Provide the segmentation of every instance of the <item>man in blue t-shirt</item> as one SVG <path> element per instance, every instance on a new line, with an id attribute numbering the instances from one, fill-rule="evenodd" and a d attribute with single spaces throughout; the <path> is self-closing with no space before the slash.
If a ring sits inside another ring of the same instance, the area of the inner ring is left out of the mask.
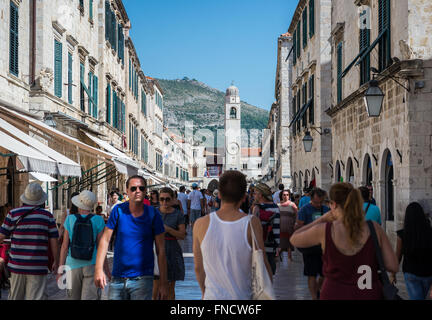
<path id="1" fill-rule="evenodd" d="M 309 188 L 305 188 L 304 190 L 304 194 L 301 198 L 299 204 L 299 209 L 300 209 L 304 206 L 310 203 L 311 199 L 310 194 L 311 190 Z"/>
<path id="2" fill-rule="evenodd" d="M 360 187 L 359 189 L 362 195 L 364 201 L 363 208 L 363 209 L 365 213 L 365 217 L 366 221 L 374 221 L 381 225 L 382 224 L 381 215 L 380 209 L 372 202 L 372 198 L 369 187 Z"/>
<path id="3" fill-rule="evenodd" d="M 128 179 L 126 185 L 129 201 L 118 205 L 112 211 L 101 240 L 99 244 L 96 263 L 95 280 L 96 286 L 103 289 L 107 283 L 106 276 L 103 270 L 103 264 L 111 237 L 115 231 L 116 235 L 114 246 L 114 265 L 108 295 L 110 300 L 151 300 L 153 287 L 154 271 L 153 241 L 155 242 L 158 255 L 158 265 L 160 273 L 159 299 L 167 299 L 167 267 L 164 238 L 165 229 L 161 215 L 158 210 L 143 203 L 146 181 L 142 176 L 133 176 Z"/>
<path id="4" fill-rule="evenodd" d="M 303 255 L 304 265 L 304 275 L 308 277 L 308 286 L 313 300 L 319 299 L 319 292 L 324 281 L 322 269 L 323 265 L 322 260 L 322 250 L 320 245 L 314 247 L 306 248 L 302 248 L 301 251 Z M 326 213 L 331 209 L 323 205 L 323 202 L 326 197 L 326 192 L 319 188 L 315 188 L 310 193 L 311 201 L 302 207 L 298 213 L 298 217 L 295 228 L 296 230 L 311 223 Z"/>

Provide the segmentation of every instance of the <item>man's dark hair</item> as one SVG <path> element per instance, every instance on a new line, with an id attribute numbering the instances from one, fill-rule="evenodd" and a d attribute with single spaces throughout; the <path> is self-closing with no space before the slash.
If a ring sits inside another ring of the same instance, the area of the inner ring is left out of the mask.
<path id="1" fill-rule="evenodd" d="M 186 189 L 185 186 L 181 186 L 179 190 L 180 192 L 184 193 Z"/>
<path id="2" fill-rule="evenodd" d="M 103 211 L 102 205 L 101 207 L 100 205 L 96 207 L 95 211 L 99 211 L 97 210 Z"/>
<path id="3" fill-rule="evenodd" d="M 171 188 L 167 187 L 165 187 L 159 190 L 159 194 L 166 193 L 170 195 L 173 200 L 175 195 L 174 192 Z"/>
<path id="4" fill-rule="evenodd" d="M 364 201 L 367 202 L 370 200 L 370 191 L 366 186 L 365 188 L 364 186 L 359 188 L 360 191 Z"/>
<path id="5" fill-rule="evenodd" d="M 279 185 L 279 190 L 282 191 L 285 189 L 284 185 L 282 184 Z"/>
<path id="6" fill-rule="evenodd" d="M 313 188 L 310 192 L 310 198 L 312 199 L 315 195 L 319 197 L 320 198 L 321 198 L 325 197 L 327 193 L 326 192 L 325 190 L 318 188 Z"/>
<path id="7" fill-rule="evenodd" d="M 136 179 L 141 179 L 143 182 L 145 187 L 147 187 L 147 183 L 145 179 L 146 178 L 142 178 L 144 177 L 138 175 L 134 175 L 134 176 L 128 178 L 128 180 L 126 182 L 126 188 L 129 189 L 129 185 L 131 180 Z"/>
<path id="8" fill-rule="evenodd" d="M 237 203 L 242 200 L 246 193 L 247 187 L 247 183 L 245 175 L 238 171 L 226 171 L 221 177 L 219 183 L 219 195 L 222 201 L 230 203 Z"/>

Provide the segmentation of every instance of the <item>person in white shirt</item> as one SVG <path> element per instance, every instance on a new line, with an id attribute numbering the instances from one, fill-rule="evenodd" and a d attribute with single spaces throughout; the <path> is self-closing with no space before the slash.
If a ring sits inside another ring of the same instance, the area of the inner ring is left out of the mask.
<path id="1" fill-rule="evenodd" d="M 190 221 L 193 229 L 193 227 L 196 220 L 201 217 L 202 214 L 204 214 L 205 204 L 205 200 L 202 194 L 198 189 L 198 186 L 195 182 L 192 186 L 193 191 L 188 195 L 188 213 L 190 217 Z"/>
<path id="2" fill-rule="evenodd" d="M 274 193 L 273 196 L 273 201 L 275 204 L 279 204 L 280 202 L 280 194 L 284 189 L 285 191 L 285 188 L 283 184 L 280 184 L 279 186 L 279 190 Z"/>
<path id="3" fill-rule="evenodd" d="M 213 210 L 214 203 L 212 195 L 212 192 L 208 189 L 207 188 L 205 192 L 206 204 L 206 214 L 210 214 Z"/>
<path id="4" fill-rule="evenodd" d="M 181 203 L 183 210 L 185 221 L 185 225 L 188 226 L 189 224 L 188 205 L 188 195 L 185 194 L 185 190 L 186 190 L 185 186 L 181 186 L 178 195 L 178 199 Z"/>

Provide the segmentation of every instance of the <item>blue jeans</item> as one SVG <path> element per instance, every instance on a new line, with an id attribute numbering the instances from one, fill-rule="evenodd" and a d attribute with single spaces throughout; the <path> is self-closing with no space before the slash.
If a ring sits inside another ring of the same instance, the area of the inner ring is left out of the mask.
<path id="1" fill-rule="evenodd" d="M 432 285 L 432 277 L 420 277 L 410 273 L 404 273 L 404 275 L 406 286 L 410 299 L 411 300 L 425 300 L 427 296 Z"/>
<path id="2" fill-rule="evenodd" d="M 154 277 L 152 276 L 140 276 L 142 277 L 130 278 L 115 278 L 113 277 L 110 283 L 108 297 L 109 300 L 152 300 L 153 281 Z"/>

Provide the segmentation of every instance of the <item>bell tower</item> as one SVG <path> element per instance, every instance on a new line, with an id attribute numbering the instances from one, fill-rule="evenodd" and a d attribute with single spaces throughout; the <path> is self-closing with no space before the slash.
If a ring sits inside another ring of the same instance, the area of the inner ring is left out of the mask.
<path id="1" fill-rule="evenodd" d="M 233 85 L 226 90 L 225 103 L 225 171 L 234 170 L 242 171 L 241 164 L 241 106 L 239 93 L 239 89 Z"/>

